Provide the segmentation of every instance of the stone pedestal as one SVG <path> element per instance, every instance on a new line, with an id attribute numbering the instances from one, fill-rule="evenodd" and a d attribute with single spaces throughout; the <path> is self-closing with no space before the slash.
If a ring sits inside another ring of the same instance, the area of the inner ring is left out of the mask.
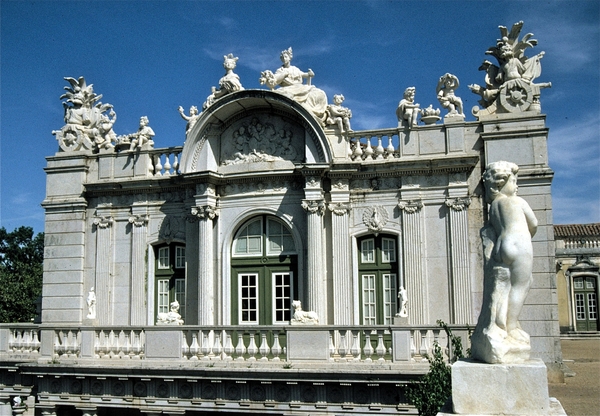
<path id="1" fill-rule="evenodd" d="M 452 365 L 452 398 L 454 414 L 471 415 L 533 415 L 537 416 L 550 414 L 550 402 L 548 393 L 547 370 L 542 360 L 537 359 L 515 364 L 489 364 L 477 362 L 470 360 L 461 360 Z"/>

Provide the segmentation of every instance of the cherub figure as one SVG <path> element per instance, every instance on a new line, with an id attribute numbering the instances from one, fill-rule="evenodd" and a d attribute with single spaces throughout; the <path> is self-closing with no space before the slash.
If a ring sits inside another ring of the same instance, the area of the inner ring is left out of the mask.
<path id="1" fill-rule="evenodd" d="M 104 114 L 101 114 L 96 131 L 96 133 L 94 136 L 95 142 L 99 149 L 103 148 L 106 149 L 110 149 L 114 148 L 113 142 L 117 141 L 117 136 L 113 130 L 113 126 L 116 121 L 116 114 L 111 108 L 109 115 L 111 118 Z"/>
<path id="2" fill-rule="evenodd" d="M 170 312 L 166 313 L 158 313 L 157 320 L 157 325 L 183 325 L 184 321 L 181 319 L 181 315 L 178 313 L 180 306 L 179 302 L 176 300 L 170 303 Z"/>
<path id="3" fill-rule="evenodd" d="M 328 115 L 327 124 L 331 125 L 336 124 L 341 132 L 352 132 L 350 124 L 350 119 L 352 116 L 351 110 L 341 105 L 345 98 L 342 94 L 337 94 L 333 96 L 334 104 L 328 105 Z"/>
<path id="4" fill-rule="evenodd" d="M 182 118 L 187 121 L 186 130 L 186 134 L 190 131 L 195 124 L 199 116 L 198 109 L 196 106 L 191 106 L 189 112 L 190 110 L 190 115 L 188 116 L 186 115 L 182 106 L 179 106 L 178 110 Z"/>
<path id="5" fill-rule="evenodd" d="M 464 117 L 462 100 L 457 96 L 455 95 L 455 91 L 459 86 L 459 81 L 457 77 L 449 73 L 447 73 L 440 78 L 436 90 L 438 99 L 441 105 L 449 111 L 445 117 L 460 116 Z"/>
<path id="6" fill-rule="evenodd" d="M 529 335 L 522 330 L 518 318 L 532 283 L 533 249 L 531 238 L 535 235 L 537 228 L 537 220 L 532 210 L 525 200 L 517 196 L 517 178 L 518 166 L 514 163 L 499 161 L 487 165 L 483 178 L 486 191 L 486 199 L 490 204 L 488 225 L 482 229 L 485 262 L 483 307 L 472 340 L 472 353 L 473 357 L 489 363 L 496 363 L 520 361 L 529 358 Z"/>
<path id="7" fill-rule="evenodd" d="M 402 317 L 408 317 L 408 313 L 407 306 L 408 301 L 407 290 L 403 287 L 405 286 L 400 286 L 398 293 L 399 305 L 399 311 L 397 315 L 397 316 Z"/>
<path id="8" fill-rule="evenodd" d="M 421 105 L 414 102 L 416 91 L 416 87 L 407 87 L 403 95 L 403 99 L 400 101 L 396 112 L 399 122 L 406 122 L 409 128 L 417 125 L 417 117 L 420 112 L 419 106 Z"/>
<path id="9" fill-rule="evenodd" d="M 131 140 L 130 149 L 128 150 L 132 151 L 137 148 L 141 148 L 144 144 L 148 143 L 149 145 L 153 145 L 154 143 L 152 139 L 155 134 L 153 130 L 148 126 L 149 122 L 148 118 L 145 116 L 140 117 L 140 125 L 138 131 L 134 133 L 127 136 Z"/>

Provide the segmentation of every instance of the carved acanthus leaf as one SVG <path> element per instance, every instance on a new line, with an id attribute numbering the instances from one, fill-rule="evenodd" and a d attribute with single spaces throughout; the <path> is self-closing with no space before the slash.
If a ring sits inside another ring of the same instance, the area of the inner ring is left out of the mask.
<path id="1" fill-rule="evenodd" d="M 341 216 L 347 214 L 350 210 L 351 209 L 349 204 L 347 203 L 329 203 L 328 206 L 329 210 L 335 214 L 336 215 Z"/>
<path id="2" fill-rule="evenodd" d="M 325 202 L 322 200 L 303 200 L 302 203 L 302 208 L 308 212 L 309 213 L 316 213 L 319 215 L 323 215 L 325 208 Z"/>
<path id="3" fill-rule="evenodd" d="M 449 207 L 455 211 L 462 211 L 466 209 L 470 205 L 471 201 L 469 197 L 461 198 L 456 197 L 458 198 L 449 198 L 445 200 L 445 205 Z"/>
<path id="4" fill-rule="evenodd" d="M 96 227 L 104 229 L 109 227 L 113 225 L 114 220 L 112 216 L 99 216 L 94 218 L 93 223 Z"/>
<path id="5" fill-rule="evenodd" d="M 199 219 L 208 219 L 212 220 L 219 215 L 219 210 L 217 207 L 209 205 L 203 206 L 197 206 L 191 208 L 191 215 Z"/>
<path id="6" fill-rule="evenodd" d="M 133 224 L 134 226 L 139 227 L 146 226 L 148 223 L 150 218 L 148 214 L 132 214 L 129 218 L 129 223 Z"/>
<path id="7" fill-rule="evenodd" d="M 421 210 L 423 206 L 423 204 L 421 200 L 409 200 L 405 201 L 401 199 L 398 203 L 398 207 L 406 213 L 415 213 Z"/>

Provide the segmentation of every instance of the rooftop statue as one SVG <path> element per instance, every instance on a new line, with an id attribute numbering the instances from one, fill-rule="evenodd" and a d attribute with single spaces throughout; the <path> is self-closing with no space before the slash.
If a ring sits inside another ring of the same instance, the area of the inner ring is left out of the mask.
<path id="1" fill-rule="evenodd" d="M 233 72 L 237 64 L 238 57 L 234 57 L 231 53 L 223 57 L 224 59 L 223 66 L 226 71 L 225 75 L 219 80 L 219 89 L 213 86 L 211 89 L 211 93 L 207 98 L 203 106 L 203 110 L 205 110 L 217 100 L 226 95 L 233 92 L 244 90 L 238 75 Z"/>
<path id="2" fill-rule="evenodd" d="M 134 133 L 120 137 L 120 144 L 130 143 L 130 151 L 141 148 L 145 145 L 148 145 L 151 149 L 154 144 L 153 138 L 155 134 L 152 128 L 149 127 L 149 119 L 145 116 L 140 117 L 140 123 L 138 131 Z"/>
<path id="3" fill-rule="evenodd" d="M 262 71 L 259 80 L 262 85 L 266 85 L 271 89 L 294 100 L 304 106 L 319 121 L 322 126 L 326 126 L 327 116 L 327 97 L 325 92 L 311 85 L 311 79 L 315 76 L 314 72 L 310 68 L 307 73 L 290 64 L 293 57 L 292 47 L 282 51 L 280 57 L 283 65 L 274 73 L 269 70 Z M 303 84 L 303 78 L 307 78 L 307 84 Z M 278 86 L 280 88 L 274 89 Z"/>
<path id="4" fill-rule="evenodd" d="M 448 109 L 448 114 L 444 117 L 458 117 L 464 119 L 463 106 L 462 99 L 455 95 L 455 91 L 460 85 L 457 76 L 447 73 L 440 78 L 436 90 L 438 100 L 444 108 Z"/>
<path id="5" fill-rule="evenodd" d="M 486 59 L 479 69 L 486 71 L 485 87 L 475 84 L 468 86 L 472 91 L 481 96 L 480 104 L 485 108 L 481 111 L 476 105 L 472 111 L 476 117 L 499 113 L 515 113 L 531 111 L 537 114 L 541 111 L 539 99 L 541 89 L 551 87 L 551 83 L 534 84 L 533 80 L 541 75 L 541 60 L 544 55 L 544 51 L 528 59 L 524 54 L 524 51 L 537 45 L 537 40 L 531 38 L 534 34 L 528 33 L 519 41 L 519 36 L 523 25 L 523 21 L 513 24 L 510 34 L 505 26 L 499 26 L 502 38 L 497 40 L 497 44 L 487 50 L 486 54 L 494 56 L 498 62 L 499 67 Z"/>
<path id="6" fill-rule="evenodd" d="M 69 82 L 70 86 L 65 87 L 66 93 L 61 95 L 60 99 L 66 99 L 63 103 L 65 113 L 64 118 L 66 125 L 60 129 L 52 132 L 58 140 L 60 149 L 66 152 L 71 151 L 113 149 L 116 136 L 111 128 L 116 120 L 116 115 L 111 104 L 102 104 L 99 100 L 103 97 L 94 93 L 92 84 L 88 85 L 83 77 L 76 79 L 69 77 L 63 78 Z M 109 112 L 107 117 L 106 112 Z"/>
<path id="7" fill-rule="evenodd" d="M 509 363 L 523 361 L 529 359 L 530 347 L 529 335 L 521 329 L 518 318 L 532 283 L 533 249 L 531 240 L 537 229 L 537 220 L 531 208 L 525 200 L 517 196 L 517 178 L 518 166 L 514 163 L 499 161 L 487 165 L 483 177 L 487 200 L 490 205 L 488 223 L 482 230 L 485 263 L 483 304 L 477 325 L 471 339 L 471 349 L 473 358 L 489 363 Z"/>
<path id="8" fill-rule="evenodd" d="M 186 134 L 190 131 L 195 124 L 197 120 L 199 117 L 198 108 L 195 106 L 191 106 L 190 109 L 190 114 L 188 117 L 184 112 L 183 106 L 179 106 L 178 110 L 182 118 L 187 121 L 186 130 Z"/>
<path id="9" fill-rule="evenodd" d="M 327 106 L 327 125 L 337 125 L 340 132 L 352 132 L 350 124 L 350 118 L 352 118 L 352 114 L 351 110 L 341 105 L 345 98 L 342 94 L 336 94 L 333 98 L 334 104 L 332 104 Z"/>
<path id="10" fill-rule="evenodd" d="M 420 105 L 414 102 L 416 91 L 416 87 L 409 87 L 404 91 L 403 98 L 399 103 L 396 113 L 399 123 L 410 128 L 417 125 L 417 117 L 420 113 Z"/>

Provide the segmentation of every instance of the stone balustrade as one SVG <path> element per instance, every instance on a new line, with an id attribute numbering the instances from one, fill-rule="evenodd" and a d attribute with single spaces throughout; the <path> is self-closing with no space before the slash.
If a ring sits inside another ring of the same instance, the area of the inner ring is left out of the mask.
<path id="1" fill-rule="evenodd" d="M 412 363 L 425 362 L 435 342 L 440 343 L 447 359 L 451 352 L 445 332 L 439 326 L 400 327 L 379 326 L 375 327 L 292 326 L 272 327 L 263 326 L 249 327 L 236 326 L 222 327 L 194 327 L 184 326 L 133 328 L 107 327 L 103 328 L 85 327 L 67 327 L 51 329 L 36 325 L 0 324 L 0 359 L 27 361 L 46 359 L 59 362 L 66 360 L 118 360 L 123 363 L 127 360 L 176 360 L 182 363 L 203 361 L 262 362 L 278 362 L 295 361 L 288 358 L 295 349 L 307 349 L 306 345 L 291 345 L 288 339 L 291 332 L 303 331 L 324 336 L 328 342 L 323 347 L 322 355 L 329 363 Z M 468 327 L 458 326 L 451 329 L 462 338 L 464 348 L 468 347 Z"/>
<path id="2" fill-rule="evenodd" d="M 150 156 L 153 168 L 150 176 L 171 176 L 180 174 L 179 167 L 179 158 L 182 151 L 182 147 L 172 147 L 168 148 L 163 148 L 150 151 Z"/>
<path id="3" fill-rule="evenodd" d="M 397 129 L 388 129 L 384 130 L 355 132 L 349 134 L 349 158 L 355 161 L 386 160 L 400 157 L 399 138 L 399 133 Z"/>

